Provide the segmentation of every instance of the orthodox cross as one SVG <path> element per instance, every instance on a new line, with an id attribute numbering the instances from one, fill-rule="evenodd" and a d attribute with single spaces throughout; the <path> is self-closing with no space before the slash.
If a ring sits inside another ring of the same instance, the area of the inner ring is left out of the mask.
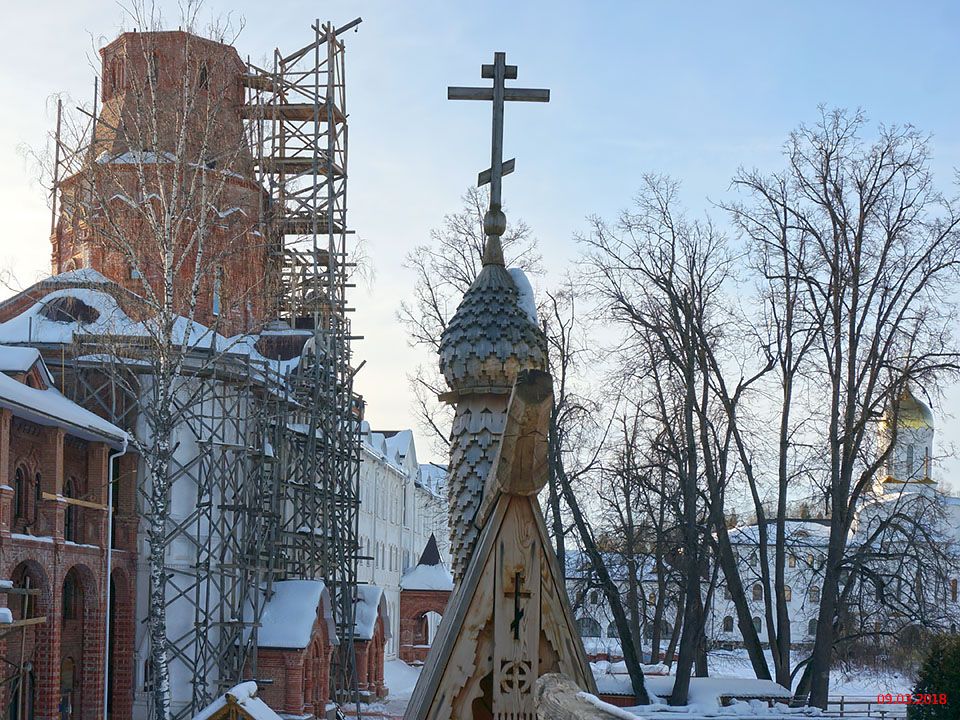
<path id="1" fill-rule="evenodd" d="M 520 640 L 520 622 L 526 612 L 521 608 L 520 599 L 522 597 L 526 598 L 530 597 L 530 593 L 521 590 L 525 576 L 520 572 L 516 572 L 514 579 L 514 589 L 513 593 L 514 603 L 514 618 L 509 628 L 513 631 L 515 640 Z"/>
<path id="2" fill-rule="evenodd" d="M 550 94 L 549 89 L 505 88 L 505 80 L 517 78 L 517 65 L 506 65 L 505 52 L 495 52 L 493 64 L 482 64 L 481 78 L 494 80 L 491 88 L 463 87 L 448 87 L 448 100 L 481 100 L 492 101 L 493 109 L 491 163 L 491 167 L 478 175 L 478 187 L 490 183 L 490 207 L 484 219 L 485 234 L 499 236 L 505 231 L 505 220 L 501 208 L 501 185 L 503 176 L 512 172 L 515 166 L 514 158 L 504 162 L 502 158 L 504 101 L 549 102 Z"/>

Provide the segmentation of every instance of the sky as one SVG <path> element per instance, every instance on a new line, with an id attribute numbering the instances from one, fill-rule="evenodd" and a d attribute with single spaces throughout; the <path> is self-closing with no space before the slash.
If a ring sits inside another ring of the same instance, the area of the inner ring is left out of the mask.
<path id="1" fill-rule="evenodd" d="M 207 0 L 206 16 L 228 14 L 244 28 L 235 42 L 242 57 L 262 61 L 277 47 L 287 53 L 309 42 L 315 18 L 341 25 L 360 15 L 364 22 L 346 37 L 350 134 L 349 223 L 363 241 L 375 275 L 353 292 L 356 355 L 367 362 L 356 378 L 372 426 L 386 430 L 414 424 L 407 376 L 419 363 L 435 361 L 409 346 L 395 312 L 412 291 L 414 277 L 403 265 L 405 256 L 459 206 L 462 193 L 489 164 L 490 110 L 488 103 L 446 101 L 447 85 L 481 85 L 480 66 L 501 49 L 520 70 L 515 86 L 551 88 L 550 104 L 514 103 L 506 107 L 505 158 L 517 157 L 516 171 L 503 182 L 508 219 L 523 218 L 537 235 L 549 278 L 561 277 L 577 260 L 576 233 L 585 230 L 588 215 L 612 216 L 630 203 L 644 172 L 665 173 L 682 182 L 682 199 L 690 211 L 719 213 L 712 204 L 729 197 L 729 181 L 739 166 L 779 169 L 781 148 L 791 128 L 816 119 L 818 105 L 862 109 L 874 123 L 912 123 L 932 135 L 933 169 L 941 187 L 947 190 L 960 163 L 960 96 L 955 77 L 960 64 L 960 2 L 926 0 L 922 4 L 873 0 L 782 2 L 621 2 L 397 0 L 324 2 Z M 0 209 L 0 268 L 10 279 L 4 296 L 48 273 L 50 216 L 44 194 L 22 149 L 42 147 L 55 119 L 49 97 L 60 91 L 78 100 L 92 96 L 96 50 L 130 25 L 120 5 L 106 0 L 35 0 L 17 5 L 17 22 L 5 24 L 0 50 Z M 940 450 L 960 441 L 956 417 L 945 415 L 960 404 L 960 389 L 950 388 L 937 412 Z M 171 26 L 178 25 L 177 3 L 157 0 Z M 939 469 L 943 477 L 960 475 L 960 462 L 948 458 Z M 425 439 L 420 438 L 421 461 L 435 460 Z"/>

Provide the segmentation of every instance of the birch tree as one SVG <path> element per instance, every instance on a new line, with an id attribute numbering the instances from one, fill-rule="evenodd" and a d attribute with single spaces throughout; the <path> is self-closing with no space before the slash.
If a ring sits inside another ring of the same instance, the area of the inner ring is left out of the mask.
<path id="1" fill-rule="evenodd" d="M 223 268 L 241 265 L 262 266 L 266 247 L 257 227 L 261 191 L 251 189 L 252 160 L 237 109 L 237 70 L 228 53 L 201 52 L 202 41 L 190 33 L 198 32 L 200 4 L 189 2 L 182 7 L 181 27 L 187 29 L 175 46 L 157 46 L 157 36 L 145 31 L 162 30 L 162 19 L 154 7 L 135 4 L 128 9 L 128 22 L 142 32 L 130 36 L 124 56 L 107 65 L 100 82 L 105 95 L 123 92 L 123 105 L 108 105 L 93 119 L 94 130 L 82 152 L 83 166 L 60 184 L 61 206 L 57 237 L 67 253 L 72 243 L 84 243 L 97 264 L 119 280 L 132 299 L 124 305 L 133 322 L 118 325 L 114 335 L 96 338 L 95 347 L 104 354 L 103 367 L 118 393 L 128 395 L 138 406 L 138 422 L 127 428 L 145 476 L 138 482 L 149 553 L 148 625 L 153 718 L 167 720 L 171 715 L 170 661 L 172 649 L 167 628 L 168 580 L 165 568 L 172 480 L 176 477 L 177 429 L 198 400 L 196 378 L 204 375 L 231 346 L 218 331 L 222 322 L 253 331 L 265 289 L 259 283 L 235 287 L 228 306 L 220 295 L 232 280 Z M 201 32 L 219 41 L 235 36 L 228 24 L 213 23 Z M 213 319 L 208 327 L 197 319 Z"/>

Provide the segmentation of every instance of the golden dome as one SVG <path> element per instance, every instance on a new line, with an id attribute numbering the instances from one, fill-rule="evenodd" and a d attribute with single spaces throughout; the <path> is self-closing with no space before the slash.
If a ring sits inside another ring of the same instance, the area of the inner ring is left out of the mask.
<path id="1" fill-rule="evenodd" d="M 928 428 L 932 429 L 934 425 L 933 415 L 929 407 L 915 396 L 907 387 L 900 397 L 898 423 L 901 427 L 905 427 L 914 429 L 923 428 Z"/>

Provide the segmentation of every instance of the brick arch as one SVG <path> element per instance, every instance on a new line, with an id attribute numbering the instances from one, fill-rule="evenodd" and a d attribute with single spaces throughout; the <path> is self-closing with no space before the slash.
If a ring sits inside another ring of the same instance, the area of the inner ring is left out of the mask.
<path id="1" fill-rule="evenodd" d="M 329 671 L 332 648 L 325 623 L 321 620 L 321 626 L 317 629 L 305 654 L 304 661 L 304 712 L 312 712 L 317 717 L 322 717 L 330 697 L 329 686 Z"/>
<path id="2" fill-rule="evenodd" d="M 85 563 L 79 562 L 69 567 L 63 575 L 60 588 L 59 619 L 61 623 L 60 650 L 57 669 L 72 661 L 76 669 L 74 687 L 69 699 L 72 707 L 71 720 L 96 720 L 102 713 L 103 685 L 103 617 L 100 599 L 100 585 L 96 574 Z M 67 593 L 72 590 L 74 597 L 68 598 Z"/>
<path id="3" fill-rule="evenodd" d="M 399 657 L 406 662 L 422 662 L 426 659 L 428 639 L 425 619 L 426 613 L 433 612 L 443 616 L 452 591 L 446 590 L 411 590 L 405 589 L 400 592 L 399 617 Z"/>
<path id="4" fill-rule="evenodd" d="M 11 527 L 14 532 L 24 532 L 27 528 L 36 526 L 40 519 L 41 491 L 41 484 L 37 477 L 41 473 L 39 455 L 34 447 L 18 456 L 10 463 L 10 475 L 8 484 L 14 488 L 13 504 L 11 510 Z M 17 481 L 17 472 L 22 474 L 21 482 Z M 18 505 L 22 505 L 22 511 L 18 512 Z"/>
<path id="5" fill-rule="evenodd" d="M 33 714 L 38 717 L 46 709 L 57 708 L 45 698 L 46 683 L 40 682 L 55 668 L 49 653 L 43 651 L 51 645 L 56 633 L 56 627 L 49 620 L 53 603 L 53 587 L 45 569 L 36 560 L 26 559 L 7 567 L 3 577 L 11 579 L 16 587 L 25 587 L 29 578 L 29 588 L 40 590 L 40 595 L 29 595 L 29 604 L 26 617 L 48 617 L 48 623 L 27 627 L 24 633 L 23 653 L 21 657 L 21 642 L 19 632 L 14 642 L 7 638 L 3 654 L 4 658 L 15 665 L 19 665 L 21 658 L 32 666 L 32 672 L 28 673 L 26 683 L 30 697 L 24 700 L 33 706 Z M 0 689 L 0 698 L 5 717 L 9 711 L 14 691 L 13 685 L 5 683 Z M 23 596 L 7 596 L 7 602 L 15 620 L 23 619 Z"/>
<path id="6" fill-rule="evenodd" d="M 109 705 L 108 713 L 111 720 L 129 720 L 132 716 L 132 708 L 134 665 L 133 654 L 129 649 L 134 647 L 135 639 L 135 590 L 129 574 L 125 568 L 116 567 L 111 570 L 110 582 L 109 627 L 108 670 L 108 685 L 107 701 Z"/>

